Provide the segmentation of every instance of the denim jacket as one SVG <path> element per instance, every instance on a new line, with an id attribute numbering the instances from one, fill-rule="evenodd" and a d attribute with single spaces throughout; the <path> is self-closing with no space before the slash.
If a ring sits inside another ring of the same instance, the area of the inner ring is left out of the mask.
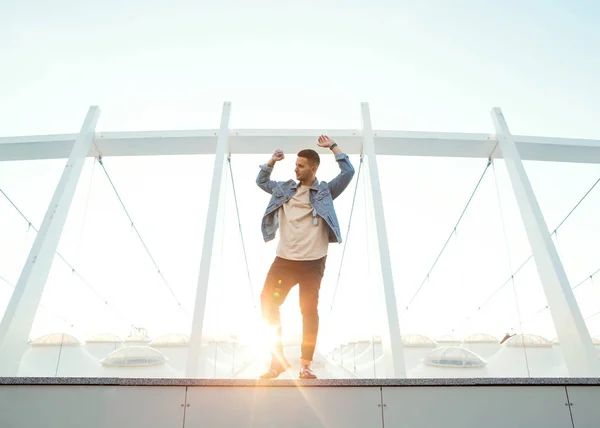
<path id="1" fill-rule="evenodd" d="M 351 181 L 355 171 L 346 154 L 342 153 L 334 155 L 341 172 L 329 183 L 315 179 L 309 191 L 309 202 L 319 217 L 324 219 L 329 228 L 329 242 L 342 242 L 340 227 L 332 201 L 344 191 Z M 278 209 L 296 194 L 299 183 L 293 180 L 273 182 L 270 177 L 273 168 L 262 164 L 256 182 L 261 189 L 272 195 L 262 219 L 261 227 L 265 243 L 274 239 L 279 226 L 278 219 Z"/>

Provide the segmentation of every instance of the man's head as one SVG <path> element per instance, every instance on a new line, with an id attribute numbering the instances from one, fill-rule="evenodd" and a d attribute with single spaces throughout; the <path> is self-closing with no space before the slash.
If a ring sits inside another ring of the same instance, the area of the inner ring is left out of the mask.
<path id="1" fill-rule="evenodd" d="M 305 149 L 298 152 L 297 157 L 295 170 L 297 179 L 302 183 L 300 184 L 311 186 L 315 178 L 316 172 L 320 164 L 320 158 L 317 152 L 311 149 Z"/>

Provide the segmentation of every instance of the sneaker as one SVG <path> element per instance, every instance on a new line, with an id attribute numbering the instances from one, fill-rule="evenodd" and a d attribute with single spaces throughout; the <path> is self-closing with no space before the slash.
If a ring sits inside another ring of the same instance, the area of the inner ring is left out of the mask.
<path id="1" fill-rule="evenodd" d="M 302 379 L 317 379 L 317 377 L 312 370 L 310 366 L 311 365 L 302 365 L 301 370 L 300 368 L 299 378 Z"/>
<path id="2" fill-rule="evenodd" d="M 272 379 L 277 378 L 280 374 L 284 372 L 292 366 L 288 362 L 284 357 L 283 359 L 277 358 L 273 358 L 270 365 L 269 369 L 265 373 L 260 376 L 260 379 Z"/>

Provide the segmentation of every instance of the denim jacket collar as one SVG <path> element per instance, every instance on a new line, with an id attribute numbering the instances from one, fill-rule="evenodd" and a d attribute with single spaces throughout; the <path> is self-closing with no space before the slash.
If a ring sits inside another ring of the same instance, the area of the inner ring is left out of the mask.
<path id="1" fill-rule="evenodd" d="M 315 178 L 312 185 L 311 185 L 310 189 L 319 191 L 318 190 L 319 181 L 315 176 Z M 296 191 L 300 184 L 299 182 L 294 181 L 294 184 L 289 187 L 293 189 Z"/>

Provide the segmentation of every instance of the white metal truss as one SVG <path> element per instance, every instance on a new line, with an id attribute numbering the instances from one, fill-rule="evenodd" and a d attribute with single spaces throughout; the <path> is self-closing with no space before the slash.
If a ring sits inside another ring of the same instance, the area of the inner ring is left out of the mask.
<path id="1" fill-rule="evenodd" d="M 186 377 L 196 377 L 200 354 L 207 297 L 210 270 L 215 238 L 215 225 L 217 221 L 217 215 L 222 194 L 226 157 L 228 150 L 228 140 L 231 103 L 226 101 L 223 106 L 220 129 L 217 142 L 212 181 L 210 192 L 204 237 L 194 311 L 186 372 Z"/>
<path id="2" fill-rule="evenodd" d="M 501 110 L 495 107 L 491 113 L 501 149 L 503 153 L 507 169 L 532 251 L 533 255 L 560 343 L 565 362 L 571 376 L 600 376 L 600 363 L 582 315 L 543 216 L 519 153 Z"/>
<path id="3" fill-rule="evenodd" d="M 0 326 L 0 361 L 13 363 L 1 365 L 14 371 L 27 342 L 28 337 L 85 159 L 91 156 L 131 156 L 203 154 L 216 155 L 213 173 L 195 305 L 187 376 L 194 376 L 202 335 L 211 258 L 215 240 L 214 224 L 218 213 L 224 174 L 224 164 L 227 153 L 244 154 L 270 154 L 275 146 L 287 152 L 294 152 L 306 147 L 306 143 L 324 133 L 320 130 L 229 130 L 230 103 L 224 103 L 220 128 L 216 130 L 189 130 L 141 132 L 94 132 L 100 109 L 94 107 L 90 109 L 80 133 L 74 134 L 0 138 L 0 161 L 68 158 L 67 166 L 57 186 L 55 193 Z M 363 104 L 363 130 L 336 130 L 327 132 L 349 154 L 366 153 L 369 173 L 370 193 L 373 203 L 381 270 L 395 376 L 405 376 L 395 296 L 378 174 L 376 155 L 456 157 L 489 158 L 493 152 L 495 158 L 506 158 L 508 171 L 528 234 L 548 302 L 571 375 L 582 376 L 598 376 L 598 364 L 580 312 L 574 298 L 524 169 L 522 160 L 532 160 L 589 163 L 600 163 L 600 140 L 570 139 L 511 135 L 499 109 L 492 111 L 496 134 L 474 134 L 392 131 L 372 130 L 368 106 Z"/>
<path id="4" fill-rule="evenodd" d="M 375 153 L 384 155 L 488 158 L 498 141 L 494 134 L 449 133 L 373 130 Z M 103 156 L 214 154 L 220 129 L 212 130 L 193 130 L 130 132 L 96 132 L 94 142 Z M 513 139 L 523 160 L 533 160 L 584 163 L 600 163 L 600 140 L 576 139 L 513 135 Z M 229 151 L 233 154 L 264 154 L 272 152 L 273 147 L 278 146 L 285 152 L 296 152 L 306 147 L 306 141 L 312 141 L 322 134 L 324 130 L 298 130 L 292 129 L 274 130 L 257 129 L 253 130 L 229 130 Z M 0 160 L 25 160 L 67 158 L 78 134 L 8 137 L 0 137 Z M 342 145 L 346 154 L 358 154 L 362 152 L 362 136 L 360 130 L 332 130 L 327 133 Z M 95 151 L 90 149 L 88 156 L 96 156 Z M 503 154 L 497 153 L 495 157 L 501 158 Z"/>
<path id="5" fill-rule="evenodd" d="M 91 107 L 71 149 L 70 155 L 25 264 L 0 324 L 0 359 L 3 363 L 0 368 L 7 375 L 15 376 L 21 357 L 27 348 L 28 339 L 42 295 L 61 236 L 74 194 L 88 153 L 92 147 L 94 132 L 101 110 L 97 107 Z"/>
<path id="6" fill-rule="evenodd" d="M 375 149 L 370 111 L 368 103 L 362 103 L 362 133 L 364 145 L 364 155 L 366 159 L 367 165 L 369 189 L 372 202 L 372 210 L 374 215 L 375 229 L 375 238 L 377 242 L 379 261 L 377 265 L 380 270 L 387 320 L 387 326 L 379 326 L 388 332 L 382 335 L 382 342 L 384 349 L 384 367 L 386 371 L 386 377 L 406 377 L 406 369 L 404 361 L 397 303 L 392 270 L 387 231 L 385 220 L 377 159 Z"/>

